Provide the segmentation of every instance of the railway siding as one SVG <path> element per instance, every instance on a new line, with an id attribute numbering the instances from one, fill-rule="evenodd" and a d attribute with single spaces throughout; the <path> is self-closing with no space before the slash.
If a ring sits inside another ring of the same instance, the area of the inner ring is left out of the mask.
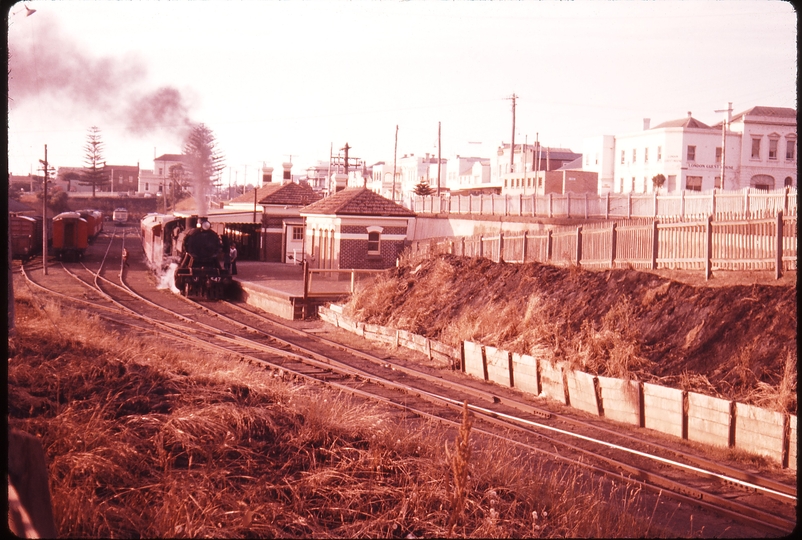
<path id="1" fill-rule="evenodd" d="M 341 306 L 333 308 L 319 307 L 320 320 L 370 339 L 429 353 L 431 358 L 435 357 L 434 350 L 449 365 L 479 379 L 511 387 L 622 423 L 640 426 L 711 446 L 733 447 L 764 456 L 791 470 L 797 470 L 797 416 L 768 410 L 754 406 L 654 384 L 594 375 L 568 368 L 564 362 L 555 363 L 534 356 L 514 353 L 468 341 L 462 342 L 462 351 L 406 331 L 355 322 L 341 313 Z"/>

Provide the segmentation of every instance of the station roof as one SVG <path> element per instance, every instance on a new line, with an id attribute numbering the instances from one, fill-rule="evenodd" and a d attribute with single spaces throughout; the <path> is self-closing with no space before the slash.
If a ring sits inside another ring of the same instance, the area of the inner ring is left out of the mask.
<path id="1" fill-rule="evenodd" d="M 256 198 L 258 204 L 265 205 L 292 206 L 302 207 L 318 201 L 321 197 L 307 184 L 300 184 L 293 182 L 286 183 L 269 183 L 257 188 Z M 251 191 L 233 199 L 228 203 L 253 203 L 255 194 Z"/>
<path id="2" fill-rule="evenodd" d="M 345 215 L 384 216 L 414 217 L 416 213 L 366 188 L 347 188 L 337 193 L 314 203 L 302 209 L 301 214 Z"/>

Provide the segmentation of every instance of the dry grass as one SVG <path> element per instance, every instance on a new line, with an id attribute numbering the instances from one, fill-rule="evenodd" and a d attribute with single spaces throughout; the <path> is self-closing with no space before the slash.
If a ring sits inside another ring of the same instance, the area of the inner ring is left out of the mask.
<path id="1" fill-rule="evenodd" d="M 468 442 L 469 424 L 464 424 L 451 460 L 442 452 L 448 438 L 440 426 L 413 420 L 407 422 L 363 402 L 315 387 L 287 383 L 269 373 L 227 358 L 195 354 L 155 340 L 122 336 L 102 327 L 102 322 L 75 314 L 52 302 L 44 305 L 47 315 L 23 294 L 17 303 L 17 334 L 9 340 L 8 373 L 9 425 L 41 437 L 48 461 L 56 524 L 61 536 L 78 537 L 419 537 L 454 535 L 467 537 L 554 536 L 642 536 L 649 528 L 648 518 L 639 520 L 638 494 L 585 477 L 581 471 L 553 466 L 499 442 Z M 459 519 L 449 522 L 460 505 Z"/>

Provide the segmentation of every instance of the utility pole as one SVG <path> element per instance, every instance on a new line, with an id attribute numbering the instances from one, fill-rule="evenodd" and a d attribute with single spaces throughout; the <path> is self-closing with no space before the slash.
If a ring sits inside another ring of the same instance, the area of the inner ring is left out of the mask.
<path id="1" fill-rule="evenodd" d="M 728 102 L 728 106 L 727 109 L 715 110 L 716 113 L 724 112 L 728 113 L 725 119 L 722 123 L 722 140 L 721 163 L 721 189 L 724 189 L 725 167 L 726 143 L 726 132 L 731 115 L 732 109 L 732 102 Z"/>
<path id="2" fill-rule="evenodd" d="M 510 172 L 514 172 L 514 155 L 515 137 L 516 103 L 517 95 L 513 93 L 513 95 L 507 99 L 512 99 L 512 132 L 511 145 Z"/>
<path id="3" fill-rule="evenodd" d="M 536 132 L 536 140 L 535 145 L 537 153 L 537 157 L 533 156 L 533 169 L 535 172 L 535 177 L 534 182 L 535 186 L 535 192 L 537 193 L 539 178 L 540 155 L 539 132 Z"/>
<path id="4" fill-rule="evenodd" d="M 437 180 L 437 195 L 440 196 L 441 176 L 441 122 L 438 122 L 438 160 L 437 165 L 438 163 Z"/>
<path id="5" fill-rule="evenodd" d="M 392 195 L 392 199 L 395 203 L 395 195 L 396 173 L 397 150 L 398 130 L 398 125 L 396 125 L 395 135 L 394 156 L 393 174 Z"/>
<path id="6" fill-rule="evenodd" d="M 526 195 L 527 170 L 528 145 L 528 133 L 525 137 L 525 142 L 523 156 L 523 170 L 524 174 L 523 183 L 523 195 Z"/>
<path id="7" fill-rule="evenodd" d="M 43 245 L 42 250 L 43 272 L 44 276 L 48 274 L 47 267 L 47 254 L 48 256 L 47 247 L 47 184 L 49 173 L 49 168 L 47 156 L 47 146 L 45 143 L 44 148 L 44 160 L 39 160 L 43 165 L 43 178 L 44 176 L 43 185 Z"/>

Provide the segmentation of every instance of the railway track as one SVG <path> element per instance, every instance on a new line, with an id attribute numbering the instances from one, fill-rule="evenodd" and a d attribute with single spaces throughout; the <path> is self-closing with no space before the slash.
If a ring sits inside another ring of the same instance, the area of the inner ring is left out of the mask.
<path id="1" fill-rule="evenodd" d="M 796 486 L 681 452 L 675 448 L 644 441 L 642 437 L 600 425 L 598 421 L 580 420 L 451 371 L 428 369 L 384 355 L 366 353 L 275 320 L 238 305 L 226 302 L 198 304 L 176 295 L 155 290 L 151 280 L 144 278 L 144 272 L 128 272 L 121 266 L 115 280 L 107 263 L 117 244 L 121 253 L 126 233 L 111 236 L 102 259 L 95 266 L 61 267 L 71 285 L 62 292 L 36 283 L 25 273 L 32 286 L 77 302 L 85 309 L 103 312 L 102 317 L 127 324 L 210 351 L 236 356 L 240 359 L 270 369 L 284 377 L 313 382 L 389 405 L 406 415 L 434 419 L 452 427 L 459 424 L 461 407 L 465 401 L 475 416 L 474 431 L 489 439 L 502 439 L 556 462 L 579 466 L 616 481 L 627 482 L 688 505 L 703 508 L 726 519 L 740 521 L 767 535 L 787 534 L 796 527 Z"/>

